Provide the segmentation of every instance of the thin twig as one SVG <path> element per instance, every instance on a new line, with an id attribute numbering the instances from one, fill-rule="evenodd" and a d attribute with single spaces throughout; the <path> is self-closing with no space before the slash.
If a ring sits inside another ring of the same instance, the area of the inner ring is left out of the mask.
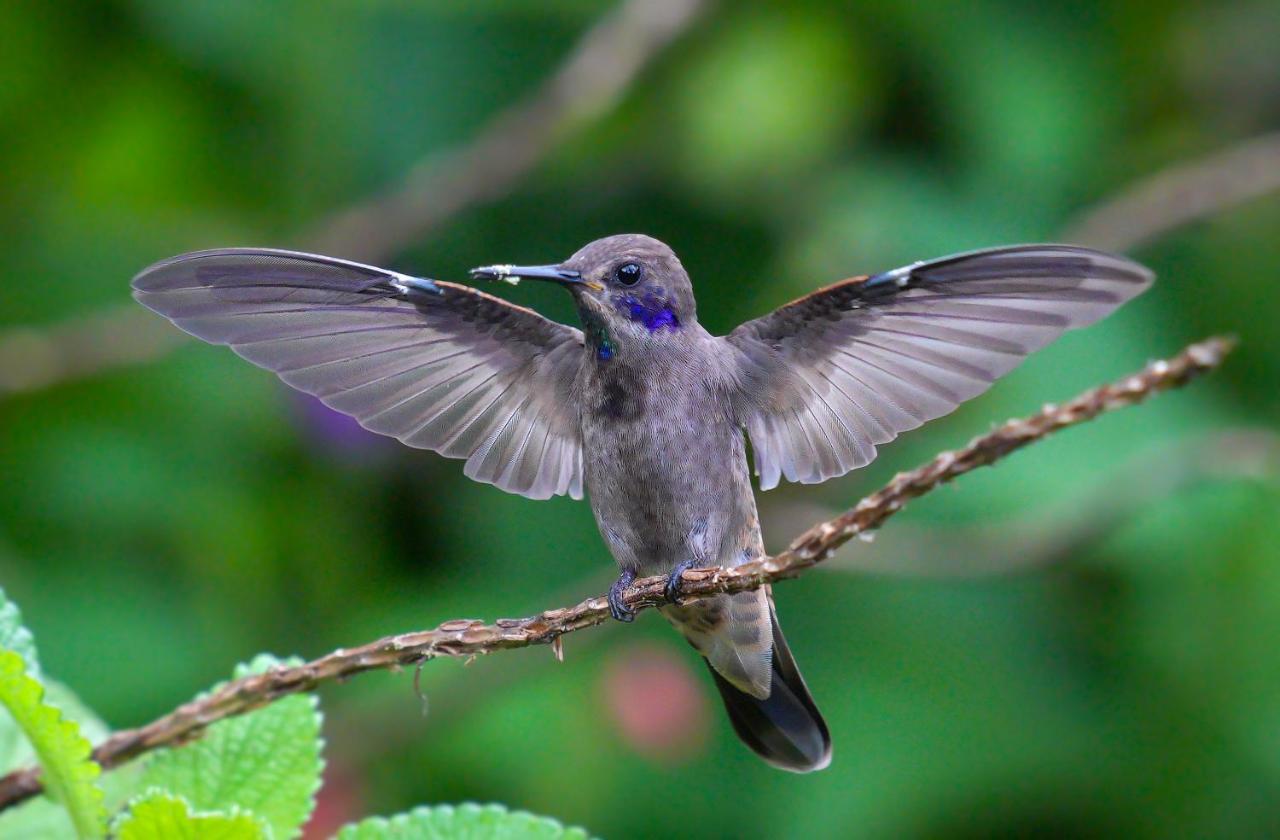
<path id="1" fill-rule="evenodd" d="M 74 317 L 48 327 L 15 327 L 0 331 L 0 395 L 38 390 L 65 381 L 89 376 L 100 371 L 141 363 L 161 356 L 186 341 L 188 337 L 163 319 L 132 303 L 126 306 L 114 306 L 87 315 Z"/>
<path id="2" fill-rule="evenodd" d="M 1249 200 L 1280 190 L 1280 132 L 1255 138 L 1196 160 L 1170 167 L 1132 185 L 1120 193 L 1089 210 L 1068 229 L 1065 239 L 1109 251 L 1129 251 L 1173 230 Z"/>
<path id="3" fill-rule="evenodd" d="M 1033 442 L 1111 410 L 1134 405 L 1159 392 L 1179 386 L 1218 366 L 1233 345 L 1229 339 L 1211 338 L 1188 347 L 1170 360 L 1154 362 L 1138 373 L 1088 391 L 1061 405 L 1049 405 L 1030 417 L 1009 421 L 958 450 L 942 453 L 918 469 L 898 474 L 889 484 L 842 515 L 809 529 L 778 555 L 734 568 L 697 569 L 684 572 L 682 592 L 689 598 L 742 591 L 796 576 L 822 561 L 855 535 L 876 529 L 910 501 L 967 472 L 992 463 Z M 597 596 L 570 607 L 550 610 L 528 618 L 499 620 L 492 624 L 466 619 L 448 621 L 434 629 L 387 637 L 356 648 L 341 649 L 299 666 L 277 668 L 266 673 L 235 680 L 142 727 L 115 733 L 94 750 L 94 759 L 109 769 L 157 748 L 185 743 L 200 736 L 210 724 L 263 707 L 277 699 L 366 671 L 414 666 L 441 656 L 466 657 L 554 642 L 565 634 L 603 623 L 610 616 L 606 598 Z M 0 778 L 0 809 L 6 808 L 42 790 L 37 768 L 27 768 Z M 641 578 L 626 594 L 626 603 L 636 611 L 663 604 L 664 576 Z"/>
<path id="4" fill-rule="evenodd" d="M 301 239 L 306 249 L 371 263 L 383 263 L 466 209 L 507 195 L 519 181 L 560 144 L 614 107 L 649 63 L 688 28 L 709 5 L 709 0 L 626 0 L 589 29 L 554 72 L 526 98 L 499 112 L 470 144 L 428 157 L 411 168 L 400 183 L 389 191 L 333 215 Z M 44 328 L 20 328 L 0 332 L 0 394 L 34 390 L 64 381 L 158 357 L 185 341 L 185 335 L 131 303 Z"/>
<path id="5" fill-rule="evenodd" d="M 379 264 L 450 217 L 475 204 L 501 196 L 563 140 L 613 108 L 648 62 L 692 23 L 705 6 L 703 0 L 628 0 L 594 26 L 581 40 L 558 70 L 545 80 L 529 98 L 498 114 L 470 145 L 420 162 L 395 190 L 334 216 L 309 238 L 316 250 Z"/>

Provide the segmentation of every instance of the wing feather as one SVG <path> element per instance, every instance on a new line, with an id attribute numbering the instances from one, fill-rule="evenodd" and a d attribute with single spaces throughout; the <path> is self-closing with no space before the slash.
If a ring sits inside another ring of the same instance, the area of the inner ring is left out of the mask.
<path id="1" fill-rule="evenodd" d="M 820 482 L 871 462 L 876 446 L 945 413 L 982 392 L 1029 354 L 1065 332 L 1097 321 L 1151 285 L 1151 272 L 1124 258 L 1068 245 L 1027 245 L 966 253 L 832 285 L 739 327 L 725 337 L 736 376 L 735 409 L 751 440 L 762 488 L 772 488 L 783 478 L 804 483 Z"/>
<path id="2" fill-rule="evenodd" d="M 253 363 L 277 373 L 287 383 L 356 418 L 366 428 L 398 438 L 409 445 L 467 460 L 466 475 L 533 498 L 582 494 L 580 435 L 572 389 L 583 343 L 581 332 L 467 287 L 421 280 L 386 270 L 324 256 L 265 249 L 223 249 L 182 255 L 147 268 L 133 280 L 135 299 L 201 339 L 228 346 Z"/>

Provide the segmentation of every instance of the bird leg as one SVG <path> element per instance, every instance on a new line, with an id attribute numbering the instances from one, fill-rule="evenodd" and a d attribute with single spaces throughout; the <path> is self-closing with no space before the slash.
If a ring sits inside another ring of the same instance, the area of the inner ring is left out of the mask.
<path id="1" fill-rule="evenodd" d="M 697 556 L 685 560 L 676 565 L 669 574 L 664 589 L 664 597 L 673 604 L 680 604 L 679 597 L 682 581 L 682 575 L 687 569 L 706 566 Z"/>
<path id="2" fill-rule="evenodd" d="M 625 590 L 634 582 L 636 575 L 635 571 L 627 569 L 623 571 L 610 588 L 607 597 L 612 617 L 616 620 L 623 622 L 632 622 L 635 617 L 635 611 L 625 603 L 623 595 Z"/>

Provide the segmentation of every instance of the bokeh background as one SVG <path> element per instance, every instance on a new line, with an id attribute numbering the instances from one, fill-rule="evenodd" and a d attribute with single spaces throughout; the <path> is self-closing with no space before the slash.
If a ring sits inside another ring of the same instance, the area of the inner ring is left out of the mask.
<path id="1" fill-rule="evenodd" d="M 1243 341 L 1225 369 L 1190 388 L 1066 433 L 915 504 L 878 536 L 776 592 L 785 628 L 836 739 L 831 769 L 803 778 L 768 769 L 735 741 L 698 661 L 656 615 L 567 637 L 562 665 L 544 648 L 424 667 L 420 701 L 408 673 L 369 675 L 321 690 L 330 765 L 313 836 L 347 818 L 457 800 L 500 801 L 613 836 L 1260 836 L 1280 832 L 1280 344 L 1280 196 L 1229 197 L 1275 178 L 1280 120 L 1280 19 L 1274 2 L 987 2 L 723 4 L 698 9 L 660 50 L 614 24 L 646 14 L 595 2 L 116 2 L 0 4 L 0 381 L 0 583 L 23 608 L 47 667 L 117 727 L 137 725 L 185 700 L 261 650 L 307 656 L 453 618 L 522 615 L 601 592 L 614 574 L 585 503 L 533 502 L 466 481 L 459 464 L 364 433 L 224 350 L 190 342 L 128 300 L 128 279 L 147 263 L 186 250 L 232 244 L 313 247 L 346 210 L 407 184 L 431 187 L 400 212 L 407 229 L 382 263 L 453 280 L 477 263 L 558 261 L 595 236 L 641 230 L 671 242 L 696 280 L 702 322 L 717 333 L 823 283 L 975 246 L 1072 237 L 1126 249 L 1160 273 L 1153 290 L 1104 323 L 1044 350 L 982 398 L 883 449 L 871 467 L 820 487 L 783 487 L 760 498 L 770 549 L 941 449 L 1219 331 Z M 537 91 L 586 37 L 606 91 L 562 112 L 548 131 L 491 127 Z M 484 137 L 509 159 L 532 147 L 535 158 L 453 209 L 472 144 Z M 1212 177 L 1106 216 L 1095 210 L 1164 174 L 1205 164 Z M 498 293 L 562 319 L 572 315 L 557 290 L 530 284 Z M 360 259 L 367 243 L 348 229 L 337 255 Z M 614 92 L 609 66 L 638 66 Z M 1198 204 L 1189 224 L 1162 222 Z"/>

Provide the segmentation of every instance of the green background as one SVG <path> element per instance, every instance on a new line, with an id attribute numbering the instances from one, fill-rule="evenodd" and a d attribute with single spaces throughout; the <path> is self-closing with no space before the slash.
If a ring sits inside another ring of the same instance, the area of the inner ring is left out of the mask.
<path id="1" fill-rule="evenodd" d="M 855 542 L 826 567 L 776 588 L 782 622 L 836 741 L 832 767 L 814 776 L 785 775 L 758 762 L 733 738 L 698 660 L 656 616 L 567 637 L 563 665 L 544 648 L 424 667 L 425 715 L 409 674 L 373 674 L 322 689 L 330 770 L 315 828 L 424 803 L 500 800 L 611 836 L 990 836 L 994 834 L 1257 836 L 1280 831 L 1280 447 L 1275 436 L 1280 380 L 1280 199 L 1271 196 L 1225 210 L 1132 251 L 1159 273 L 1157 286 L 1114 317 L 1039 353 L 985 396 L 891 445 L 871 467 L 819 487 L 786 486 L 760 497 L 767 545 L 773 550 L 893 475 L 1006 419 L 1133 370 L 1210 332 L 1235 333 L 1243 343 L 1224 370 L 1189 389 L 1064 434 L 916 503 L 870 544 Z M 479 263 L 557 261 L 599 235 L 642 230 L 671 242 L 695 280 L 703 324 L 717 333 L 824 283 L 962 249 L 1060 237 L 1089 208 L 1142 178 L 1280 127 L 1280 17 L 1273 2 L 986 3 L 721 4 L 654 60 L 615 108 L 566 140 L 511 191 L 456 216 L 389 260 L 395 268 L 452 280 Z M 602 592 L 613 572 L 585 503 L 528 501 L 463 479 L 460 463 L 360 433 L 225 350 L 187 342 L 159 358 L 0 396 L 0 581 L 39 638 L 45 666 L 119 728 L 139 724 L 191 697 L 261 650 L 309 656 L 452 618 L 522 615 Z M 0 339 L 128 302 L 128 279 L 147 263 L 188 249 L 246 244 L 294 247 L 331 214 L 394 185 L 423 157 L 468 143 L 495 113 L 529 93 L 608 7 L 592 2 L 137 2 L 0 4 Z M 572 317 L 562 292 L 531 283 L 498 293 L 559 318 Z"/>

